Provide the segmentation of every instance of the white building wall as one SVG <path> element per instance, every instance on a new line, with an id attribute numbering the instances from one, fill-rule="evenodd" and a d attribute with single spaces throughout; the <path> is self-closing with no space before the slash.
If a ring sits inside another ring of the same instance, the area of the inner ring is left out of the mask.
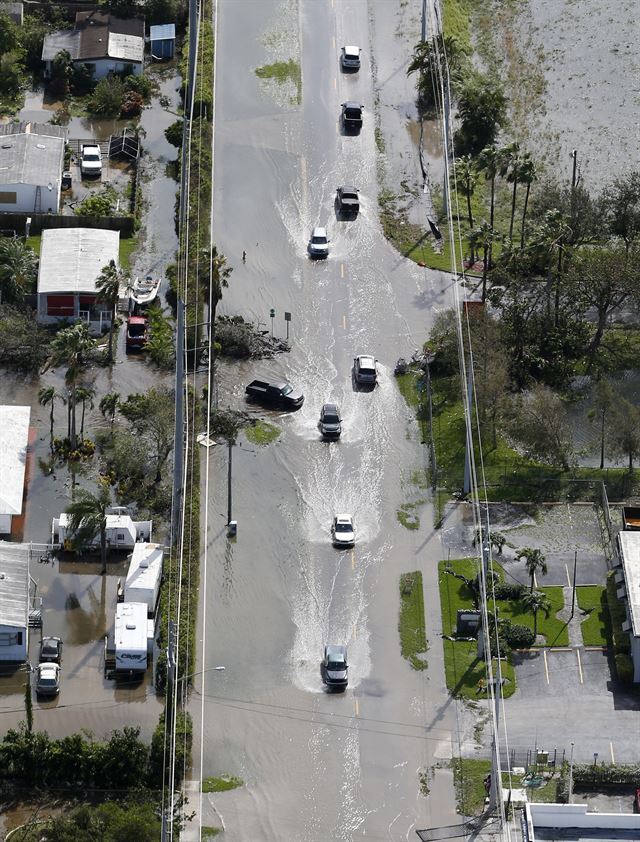
<path id="1" fill-rule="evenodd" d="M 8 514 L 2 514 L 0 517 L 0 534 L 9 534 L 11 531 L 12 519 L 12 515 Z"/>
<path id="2" fill-rule="evenodd" d="M 123 73 L 127 68 L 132 68 L 133 75 L 137 76 L 142 75 L 143 68 L 141 63 L 126 62 L 125 61 L 106 58 L 96 60 L 92 62 L 86 62 L 95 68 L 94 73 L 94 79 L 99 80 L 106 77 L 111 73 Z M 84 62 L 76 62 L 77 65 Z"/>
<path id="3" fill-rule="evenodd" d="M 0 184 L 0 192 L 16 192 L 16 203 L 0 202 L 0 212 L 7 213 L 36 213 L 37 186 L 24 184 Z M 59 212 L 61 181 L 61 173 L 52 174 L 51 189 L 48 184 L 40 186 L 40 213 L 55 213 Z"/>
<path id="4" fill-rule="evenodd" d="M 0 662 L 23 662 L 27 660 L 28 644 L 28 630 L 27 626 L 18 626 L 0 625 Z"/>
<path id="5" fill-rule="evenodd" d="M 640 814 L 624 813 L 598 813 L 588 812 L 588 804 L 576 804 L 532 803 L 525 806 L 528 823 L 535 833 L 535 827 L 544 827 L 557 829 L 568 828 L 577 828 L 585 831 L 585 837 L 589 831 L 610 831 L 612 835 L 616 831 L 637 831 L 636 837 L 640 838 Z M 533 842 L 536 836 L 530 836 Z"/>

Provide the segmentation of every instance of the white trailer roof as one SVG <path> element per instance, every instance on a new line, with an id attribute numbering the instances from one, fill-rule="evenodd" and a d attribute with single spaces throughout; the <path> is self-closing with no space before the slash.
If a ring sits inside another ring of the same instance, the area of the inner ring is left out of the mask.
<path id="1" fill-rule="evenodd" d="M 29 599 L 29 550 L 25 545 L 0 542 L 0 626 L 26 628 L 28 621 Z"/>
<path id="2" fill-rule="evenodd" d="M 147 605 L 143 603 L 124 602 L 117 605 L 116 611 L 114 637 L 116 652 L 124 650 L 133 652 L 141 650 L 146 652 L 147 646 Z"/>
<path id="3" fill-rule="evenodd" d="M 30 415 L 30 406 L 14 406 L 2 405 L 0 409 L 0 475 L 1 479 L 0 494 L 0 514 L 9 515 L 19 515 L 22 511 L 22 507 Z"/>
<path id="4" fill-rule="evenodd" d="M 38 293 L 95 293 L 95 281 L 112 259 L 117 265 L 119 260 L 119 232 L 102 229 L 74 228 L 44 229 L 42 233 L 38 281 Z"/>
<path id="5" fill-rule="evenodd" d="M 162 567 L 163 546 L 160 544 L 143 542 L 135 544 L 125 584 L 125 590 L 130 588 L 154 590 L 161 575 Z"/>
<path id="6" fill-rule="evenodd" d="M 624 572 L 628 603 L 633 635 L 640 638 L 640 532 L 626 531 L 620 531 L 618 535 L 620 543 L 622 561 Z"/>

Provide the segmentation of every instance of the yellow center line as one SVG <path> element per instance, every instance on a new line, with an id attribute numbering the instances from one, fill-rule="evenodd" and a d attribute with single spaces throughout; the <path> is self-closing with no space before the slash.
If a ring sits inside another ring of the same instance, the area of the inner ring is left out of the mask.
<path id="1" fill-rule="evenodd" d="M 332 37 L 332 45 L 335 52 L 336 46 L 336 41 L 335 37 Z"/>
<path id="2" fill-rule="evenodd" d="M 580 654 L 578 649 L 576 649 L 576 654 L 579 672 L 580 680 L 581 684 L 583 684 L 584 683 L 581 662 Z"/>
<path id="3" fill-rule="evenodd" d="M 610 741 L 609 746 L 610 744 L 610 752 L 611 760 L 612 764 L 615 764 L 615 759 L 612 742 Z"/>
<path id="4" fill-rule="evenodd" d="M 345 272 L 344 264 L 342 263 L 341 262 L 340 267 L 341 278 L 344 278 Z"/>
<path id="5" fill-rule="evenodd" d="M 334 90 L 337 89 L 337 80 L 335 76 L 333 79 L 333 84 Z"/>
<path id="6" fill-rule="evenodd" d="M 547 685 L 548 684 L 550 683 L 549 678 L 549 674 L 546 649 L 545 651 L 543 648 L 543 655 L 545 671 Z"/>
<path id="7" fill-rule="evenodd" d="M 354 698 L 354 702 L 355 712 L 356 717 L 360 716 L 359 715 L 359 703 L 357 698 Z"/>
<path id="8" fill-rule="evenodd" d="M 346 329 L 346 317 L 344 314 L 342 318 L 342 323 L 343 329 L 347 330 Z"/>
<path id="9" fill-rule="evenodd" d="M 352 569 L 355 569 L 355 553 L 353 549 L 351 552 L 351 561 Z"/>

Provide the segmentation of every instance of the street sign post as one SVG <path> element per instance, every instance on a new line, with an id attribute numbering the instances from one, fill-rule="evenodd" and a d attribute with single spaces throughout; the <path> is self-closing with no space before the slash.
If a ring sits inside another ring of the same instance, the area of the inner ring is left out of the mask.
<path id="1" fill-rule="evenodd" d="M 274 320 L 276 313 L 275 308 L 271 308 L 270 310 L 271 328 L 271 334 L 273 338 L 274 332 Z"/>
<path id="2" fill-rule="evenodd" d="M 286 339 L 288 342 L 289 338 L 289 324 L 291 321 L 291 312 L 289 312 L 285 311 L 284 316 L 284 317 L 286 324 Z"/>

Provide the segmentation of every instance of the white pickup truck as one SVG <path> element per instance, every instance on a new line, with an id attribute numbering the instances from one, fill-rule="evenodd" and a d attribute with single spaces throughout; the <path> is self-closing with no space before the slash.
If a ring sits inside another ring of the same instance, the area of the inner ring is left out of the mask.
<path id="1" fill-rule="evenodd" d="M 99 145 L 95 144 L 82 144 L 81 159 L 80 164 L 82 176 L 101 177 L 102 169 L 101 151 Z"/>

